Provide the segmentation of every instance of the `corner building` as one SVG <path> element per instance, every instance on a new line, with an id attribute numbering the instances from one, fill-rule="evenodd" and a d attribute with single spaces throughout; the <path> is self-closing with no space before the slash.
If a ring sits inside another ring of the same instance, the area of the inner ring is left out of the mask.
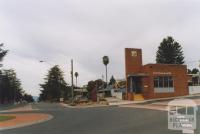
<path id="1" fill-rule="evenodd" d="M 134 101 L 148 99 L 164 98 L 171 97 L 184 96 L 189 94 L 188 87 L 188 82 L 187 67 L 186 65 L 170 64 L 151 64 L 143 65 L 142 60 L 142 51 L 141 49 L 129 48 L 125 48 L 125 62 L 126 84 L 126 93 L 125 98 L 128 100 L 136 100 Z"/>

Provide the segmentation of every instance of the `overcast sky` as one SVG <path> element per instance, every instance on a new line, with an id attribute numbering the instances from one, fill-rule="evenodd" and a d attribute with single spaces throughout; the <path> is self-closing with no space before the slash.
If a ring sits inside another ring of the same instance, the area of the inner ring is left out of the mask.
<path id="1" fill-rule="evenodd" d="M 125 77 L 124 62 L 124 47 L 143 48 L 143 59 L 144 63 L 155 63 L 155 55 L 158 46 L 162 39 L 170 35 L 174 37 L 183 47 L 186 62 L 189 67 L 198 67 L 198 62 L 192 62 L 200 59 L 200 5 L 200 1 L 196 0 L 107 0 L 0 0 L 0 43 L 5 43 L 5 49 L 9 49 L 9 53 L 4 60 L 4 68 L 8 69 L 11 68 L 15 69 L 22 82 L 22 85 L 25 90 L 33 95 L 37 95 L 40 93 L 38 84 L 43 82 L 43 78 L 52 64 L 56 64 L 60 65 L 65 73 L 66 81 L 70 84 L 70 59 L 73 58 L 74 60 L 75 71 L 79 72 L 80 76 L 78 80 L 79 85 L 87 84 L 89 80 L 100 78 L 105 73 L 105 69 L 102 63 L 102 57 L 107 54 L 110 58 L 109 71 L 109 77 L 113 74 L 115 78 L 120 79 Z M 39 60 L 45 60 L 51 64 L 39 63 Z"/>

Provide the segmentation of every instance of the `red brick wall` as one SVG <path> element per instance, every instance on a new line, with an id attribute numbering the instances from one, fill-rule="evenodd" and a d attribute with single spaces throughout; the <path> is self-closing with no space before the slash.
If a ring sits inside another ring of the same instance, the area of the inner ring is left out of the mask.
<path id="1" fill-rule="evenodd" d="M 129 48 L 125 48 L 125 66 L 126 82 L 127 80 L 126 87 L 127 92 L 126 95 L 126 99 L 131 100 L 133 99 L 133 93 L 128 93 L 128 88 L 130 83 L 128 82 L 127 77 L 128 75 L 136 73 L 140 73 L 142 70 L 142 51 L 141 49 Z"/>
<path id="2" fill-rule="evenodd" d="M 141 72 L 142 66 L 142 50 L 140 49 L 129 48 L 125 48 L 125 65 L 126 77 L 129 74 L 137 73 Z"/>
<path id="3" fill-rule="evenodd" d="M 157 64 L 148 64 L 143 67 L 143 72 L 145 72 L 149 74 L 149 77 L 145 79 L 144 80 L 145 85 L 148 85 L 148 88 L 145 88 L 144 86 L 144 95 L 145 99 L 162 98 L 169 97 L 182 96 L 187 95 L 189 94 L 188 87 L 188 82 L 187 69 L 185 65 L 175 65 Z M 172 93 L 155 93 L 154 90 L 154 76 L 164 76 L 167 75 L 173 76 L 174 84 L 174 92 Z"/>
<path id="4" fill-rule="evenodd" d="M 125 48 L 125 71 L 126 77 L 131 74 L 141 73 L 145 73 L 149 76 L 142 78 L 143 82 L 143 94 L 146 100 L 147 99 L 159 98 L 170 97 L 181 96 L 188 95 L 189 93 L 188 88 L 188 84 L 187 67 L 184 65 L 180 65 L 160 64 L 150 64 L 143 66 L 142 63 L 142 50 L 140 49 L 129 48 Z M 173 76 L 174 84 L 174 90 L 176 90 L 172 93 L 155 93 L 154 90 L 154 76 L 156 76 L 157 75 L 169 75 Z M 129 94 L 129 96 L 127 91 L 126 98 L 126 99 L 132 97 L 132 94 Z M 128 81 L 127 84 L 127 88 L 128 90 L 129 85 Z M 155 74 L 156 71 L 158 74 Z M 159 74 L 160 71 L 161 74 Z"/>

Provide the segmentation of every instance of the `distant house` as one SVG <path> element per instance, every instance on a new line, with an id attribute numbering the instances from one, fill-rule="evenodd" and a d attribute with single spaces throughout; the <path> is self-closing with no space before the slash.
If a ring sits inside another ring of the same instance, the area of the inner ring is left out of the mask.
<path id="1" fill-rule="evenodd" d="M 188 86 L 189 84 L 189 94 L 199 94 L 200 92 L 200 75 L 198 74 L 188 74 L 189 79 L 188 83 L 189 82 Z"/>
<path id="2" fill-rule="evenodd" d="M 200 76 L 197 72 L 197 74 L 188 74 L 189 78 L 190 77 L 189 81 L 189 85 L 192 86 L 196 86 L 200 85 Z"/>

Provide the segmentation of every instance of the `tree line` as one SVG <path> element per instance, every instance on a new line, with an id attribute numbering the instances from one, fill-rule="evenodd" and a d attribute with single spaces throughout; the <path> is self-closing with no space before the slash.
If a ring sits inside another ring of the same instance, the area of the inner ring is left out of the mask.
<path id="1" fill-rule="evenodd" d="M 11 103 L 19 102 L 25 100 L 29 102 L 33 102 L 33 100 L 32 96 L 25 93 L 21 85 L 21 82 L 19 78 L 17 78 L 17 74 L 16 74 L 15 70 L 11 69 L 5 70 L 4 68 L 4 70 L 0 68 L 0 104 Z M 4 50 L 3 48 L 3 44 L 0 44 L 0 62 L 2 62 L 4 57 L 5 57 L 8 52 L 8 50 Z M 0 64 L 1 68 L 3 65 L 4 64 Z"/>

